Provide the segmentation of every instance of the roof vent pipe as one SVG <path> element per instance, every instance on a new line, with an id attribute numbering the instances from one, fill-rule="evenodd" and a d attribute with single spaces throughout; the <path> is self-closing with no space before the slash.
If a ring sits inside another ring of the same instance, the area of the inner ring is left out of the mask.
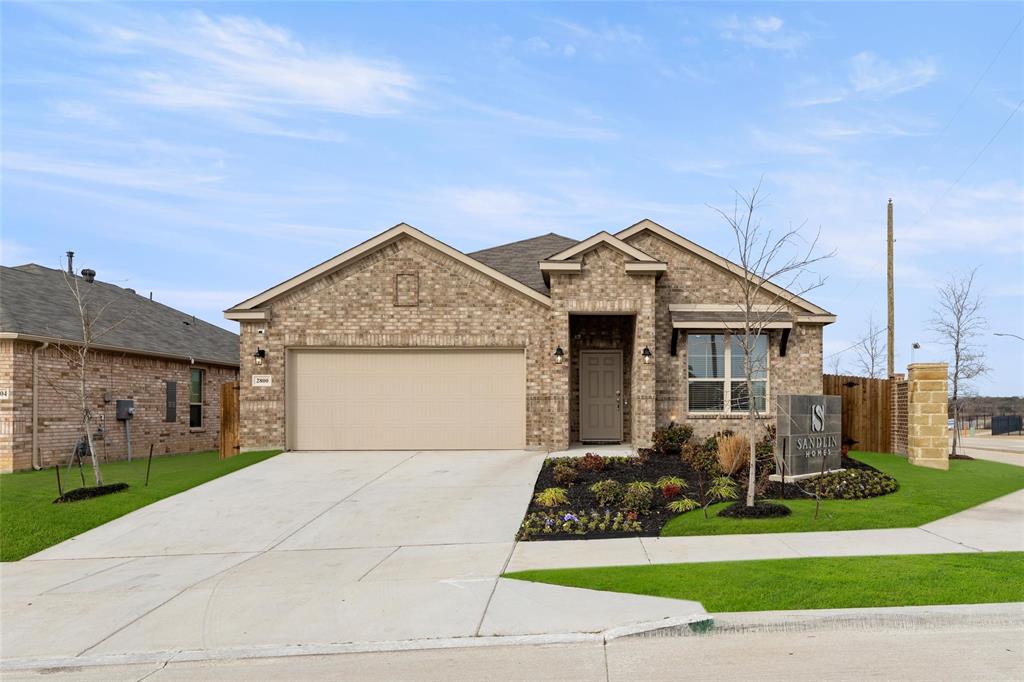
<path id="1" fill-rule="evenodd" d="M 74 275 L 73 265 L 74 251 L 69 250 L 66 252 L 67 260 L 67 275 Z"/>
<path id="2" fill-rule="evenodd" d="M 81 274 L 84 280 L 88 283 L 93 283 L 95 279 L 96 273 L 93 269 L 83 269 Z"/>

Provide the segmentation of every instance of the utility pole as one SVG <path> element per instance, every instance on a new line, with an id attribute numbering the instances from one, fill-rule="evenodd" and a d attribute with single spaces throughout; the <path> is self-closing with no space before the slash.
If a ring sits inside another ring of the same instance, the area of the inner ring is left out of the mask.
<path id="1" fill-rule="evenodd" d="M 894 253 L 893 214 L 893 200 L 889 198 L 887 208 L 887 299 L 888 309 L 887 332 L 887 376 L 891 378 L 894 374 L 895 369 L 894 360 L 894 349 L 895 345 L 894 332 L 895 319 L 894 306 L 894 282 L 893 267 Z"/>

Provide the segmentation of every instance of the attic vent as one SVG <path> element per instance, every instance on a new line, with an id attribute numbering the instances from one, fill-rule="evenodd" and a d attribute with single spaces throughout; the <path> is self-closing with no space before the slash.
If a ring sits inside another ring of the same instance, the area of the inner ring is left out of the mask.
<path id="1" fill-rule="evenodd" d="M 134 289 L 130 288 L 126 288 L 125 290 L 129 293 L 134 294 L 136 294 L 136 292 Z"/>
<path id="2" fill-rule="evenodd" d="M 93 283 L 95 279 L 96 273 L 93 269 L 84 269 L 80 272 L 83 278 L 87 283 Z"/>

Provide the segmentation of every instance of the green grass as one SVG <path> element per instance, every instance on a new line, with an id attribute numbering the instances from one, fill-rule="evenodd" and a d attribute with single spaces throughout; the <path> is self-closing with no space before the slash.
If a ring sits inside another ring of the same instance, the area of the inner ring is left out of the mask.
<path id="1" fill-rule="evenodd" d="M 661 536 L 705 535 L 843 530 L 918 526 L 1024 488 L 1024 467 L 981 460 L 951 460 L 949 471 L 941 471 L 910 465 L 904 457 L 890 454 L 858 452 L 851 456 L 895 477 L 901 488 L 893 494 L 864 500 L 822 500 L 819 518 L 814 518 L 815 503 L 810 499 L 783 501 L 794 512 L 788 517 L 761 519 L 739 519 L 714 516 L 726 503 L 714 504 L 709 510 L 710 519 L 706 519 L 700 510 L 687 513 L 670 520 L 661 531 Z"/>
<path id="2" fill-rule="evenodd" d="M 509 573 L 505 577 L 565 586 L 700 601 L 708 612 L 876 607 L 948 604 L 998 603 L 1024 601 L 1024 552 L 814 558 L 544 570 Z"/>
<path id="3" fill-rule="evenodd" d="M 149 484 L 145 488 L 146 459 L 101 463 L 104 483 L 126 482 L 131 486 L 125 491 L 87 500 L 64 504 L 52 504 L 58 496 L 55 470 L 29 471 L 0 475 L 0 561 L 15 561 L 149 504 L 276 455 L 279 451 L 245 453 L 221 461 L 216 451 L 153 458 Z M 61 475 L 65 492 L 81 484 L 79 471 L 62 468 Z M 91 469 L 87 468 L 85 474 L 87 484 L 93 479 Z"/>

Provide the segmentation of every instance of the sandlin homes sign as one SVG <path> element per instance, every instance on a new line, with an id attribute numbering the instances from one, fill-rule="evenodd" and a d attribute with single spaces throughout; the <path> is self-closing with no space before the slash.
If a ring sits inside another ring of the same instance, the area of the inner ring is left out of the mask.
<path id="1" fill-rule="evenodd" d="M 782 395 L 777 398 L 776 422 L 777 426 L 776 457 L 777 474 L 771 477 L 778 481 L 783 472 L 787 480 L 804 478 L 819 475 L 824 467 L 824 472 L 841 470 L 841 397 L 828 395 Z"/>

